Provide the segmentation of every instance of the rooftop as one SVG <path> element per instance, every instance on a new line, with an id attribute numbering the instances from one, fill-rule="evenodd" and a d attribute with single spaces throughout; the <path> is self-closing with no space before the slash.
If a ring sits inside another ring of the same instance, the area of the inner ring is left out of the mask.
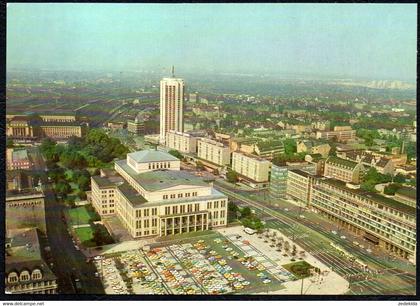
<path id="1" fill-rule="evenodd" d="M 106 177 L 100 176 L 92 176 L 92 178 L 100 188 L 111 188 L 116 186 L 124 182 L 123 178 L 119 176 L 104 176 Z"/>
<path id="2" fill-rule="evenodd" d="M 125 182 L 122 184 L 117 186 L 118 190 L 122 193 L 127 200 L 134 205 L 139 205 L 143 204 L 147 202 L 147 200 L 136 191 L 129 183 Z"/>
<path id="3" fill-rule="evenodd" d="M 403 196 L 408 197 L 415 200 L 416 198 L 416 189 L 414 188 L 406 187 L 404 186 L 402 187 L 396 191 L 396 194 L 402 195 Z"/>
<path id="4" fill-rule="evenodd" d="M 401 212 L 407 214 L 411 216 L 415 216 L 416 212 L 416 208 L 403 203 L 397 201 L 391 198 L 385 197 L 381 195 L 376 193 L 370 192 L 360 189 L 356 189 L 348 188 L 345 182 L 330 178 L 326 178 L 322 181 L 339 188 L 358 195 L 363 196 L 383 205 Z"/>
<path id="5" fill-rule="evenodd" d="M 138 163 L 156 162 L 161 161 L 179 161 L 179 159 L 168 153 L 163 151 L 155 150 L 152 149 L 148 150 L 144 150 L 126 154 Z"/>
<path id="6" fill-rule="evenodd" d="M 334 156 L 330 156 L 326 161 L 326 163 L 338 165 L 341 165 L 348 168 L 354 169 L 358 164 L 358 163 L 348 160 L 339 158 Z"/>
<path id="7" fill-rule="evenodd" d="M 126 160 L 121 160 L 114 162 L 119 166 L 139 184 L 146 190 L 153 192 L 156 191 L 169 188 L 180 185 L 208 186 L 208 184 L 201 179 L 194 176 L 185 171 L 163 170 L 165 169 L 139 173 L 135 172 L 129 165 L 128 167 Z"/>

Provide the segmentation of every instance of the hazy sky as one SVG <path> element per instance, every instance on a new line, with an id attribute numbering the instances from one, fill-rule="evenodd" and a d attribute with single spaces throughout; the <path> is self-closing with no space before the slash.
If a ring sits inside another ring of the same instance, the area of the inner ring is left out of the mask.
<path id="1" fill-rule="evenodd" d="M 9 4 L 7 11 L 7 68 L 27 67 L 31 68 L 132 70 L 152 68 L 157 69 L 175 64 L 178 71 L 211 70 L 229 72 L 307 73 L 311 74 L 416 80 L 416 62 L 417 8 L 415 4 L 404 5 L 350 4 L 180 4 L 169 5 L 148 4 Z"/>

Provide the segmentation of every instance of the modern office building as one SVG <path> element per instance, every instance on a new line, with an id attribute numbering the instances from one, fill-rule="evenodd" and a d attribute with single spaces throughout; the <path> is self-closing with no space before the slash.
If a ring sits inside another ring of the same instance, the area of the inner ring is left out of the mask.
<path id="1" fill-rule="evenodd" d="M 268 185 L 269 174 L 271 162 L 254 155 L 238 152 L 232 152 L 232 169 L 238 173 L 240 177 L 238 177 L 249 185 L 254 188 L 263 187 L 267 187 Z"/>
<path id="2" fill-rule="evenodd" d="M 200 138 L 197 142 L 197 154 L 198 158 L 208 162 L 208 165 L 211 166 L 212 164 L 217 167 L 229 165 L 230 163 L 230 153 L 229 146 L 221 142 L 206 138 Z"/>
<path id="3" fill-rule="evenodd" d="M 51 270 L 43 258 L 43 250 L 40 244 L 39 238 L 39 234 L 36 228 L 26 228 L 22 229 L 9 231 L 6 233 L 5 250 L 5 292 L 12 294 L 53 294 L 57 293 L 57 278 Z"/>
<path id="4" fill-rule="evenodd" d="M 398 255 L 409 259 L 415 262 L 416 250 L 416 208 L 375 193 L 367 192 L 359 189 L 357 185 L 352 184 L 329 178 L 318 178 L 312 182 L 312 190 L 310 194 L 310 205 L 339 225 L 349 229 L 362 236 L 372 243 L 380 246 Z"/>
<path id="5" fill-rule="evenodd" d="M 156 236 L 163 236 L 226 226 L 227 222 L 227 197 L 212 187 L 212 185 L 180 169 L 180 161 L 168 153 L 154 150 L 146 150 L 128 154 L 126 160 L 119 160 L 115 162 L 115 172 L 92 177 L 92 199 L 93 205 L 100 215 L 110 214 L 111 206 L 110 200 L 114 200 L 112 204 L 114 213 L 133 238 L 138 238 Z M 104 209 L 102 205 L 109 205 Z"/>
<path id="6" fill-rule="evenodd" d="M 324 176 L 329 177 L 335 178 L 342 181 L 347 182 L 351 182 L 355 184 L 359 184 L 363 178 L 364 168 L 362 164 L 332 156 L 331 156 L 325 161 L 324 172 Z"/>
<path id="7" fill-rule="evenodd" d="M 184 80 L 179 78 L 175 78 L 174 74 L 174 70 L 172 67 L 172 78 L 163 78 L 160 83 L 160 142 L 164 143 L 166 139 L 166 135 L 169 130 L 173 130 L 179 132 L 184 132 L 183 121 L 183 113 L 184 91 L 185 85 Z"/>
<path id="8" fill-rule="evenodd" d="M 271 140 L 267 141 L 259 141 L 259 142 L 255 144 L 254 148 L 256 155 L 269 160 L 273 159 L 274 157 L 285 153 L 283 142 L 278 140 Z"/>

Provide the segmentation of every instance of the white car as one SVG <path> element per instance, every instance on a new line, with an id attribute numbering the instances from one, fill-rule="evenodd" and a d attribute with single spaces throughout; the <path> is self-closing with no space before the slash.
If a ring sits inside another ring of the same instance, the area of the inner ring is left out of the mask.
<path id="1" fill-rule="evenodd" d="M 346 237 L 344 236 L 340 236 L 341 239 L 346 239 Z"/>
<path id="2" fill-rule="evenodd" d="M 288 208 L 284 208 L 284 211 L 289 211 Z"/>
<path id="3" fill-rule="evenodd" d="M 80 250 L 79 246 L 75 245 L 75 249 L 78 250 Z"/>
<path id="4" fill-rule="evenodd" d="M 371 253 L 373 251 L 370 249 L 365 250 L 369 253 Z"/>
<path id="5" fill-rule="evenodd" d="M 331 230 L 332 234 L 336 235 L 338 233 L 336 231 L 332 231 Z"/>
<path id="6" fill-rule="evenodd" d="M 298 216 L 303 219 L 306 217 L 303 215 Z"/>

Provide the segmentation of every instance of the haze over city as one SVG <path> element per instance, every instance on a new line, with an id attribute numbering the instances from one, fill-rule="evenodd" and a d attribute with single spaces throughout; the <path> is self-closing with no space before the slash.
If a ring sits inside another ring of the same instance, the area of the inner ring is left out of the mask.
<path id="1" fill-rule="evenodd" d="M 65 70 L 150 70 L 167 72 L 172 64 L 176 64 L 178 73 L 200 72 L 272 74 L 284 77 L 299 76 L 350 78 L 357 79 L 361 78 L 414 81 L 416 74 L 416 7 L 412 5 L 371 5 L 299 4 L 288 5 L 264 4 L 203 4 L 199 5 L 183 4 L 164 5 L 154 4 L 46 4 L 14 4 L 7 5 L 7 70 L 23 68 Z"/>

